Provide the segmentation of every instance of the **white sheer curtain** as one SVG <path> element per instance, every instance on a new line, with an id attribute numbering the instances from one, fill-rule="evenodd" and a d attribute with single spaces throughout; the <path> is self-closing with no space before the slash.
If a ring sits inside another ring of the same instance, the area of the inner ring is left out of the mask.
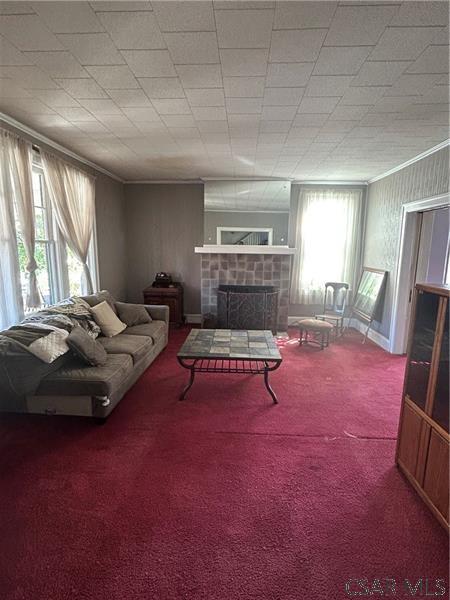
<path id="1" fill-rule="evenodd" d="M 41 151 L 41 157 L 46 184 L 59 228 L 66 242 L 83 266 L 88 293 L 92 293 L 93 289 L 92 279 L 87 262 L 88 252 L 93 230 L 95 207 L 95 179 L 80 170 L 48 153 Z"/>
<path id="2" fill-rule="evenodd" d="M 0 329 L 4 329 L 15 323 L 19 322 L 23 317 L 23 303 L 21 290 L 14 210 L 14 189 L 9 164 L 9 150 L 10 136 L 2 129 L 0 137 Z"/>
<path id="3" fill-rule="evenodd" d="M 345 189 L 307 189 L 300 190 L 298 202 L 298 209 L 295 233 L 296 254 L 294 256 L 290 298 L 291 302 L 297 304 L 319 304 L 323 302 L 324 287 L 325 281 L 336 281 L 349 283 L 352 290 L 356 284 L 360 262 L 362 195 L 361 190 Z"/>
<path id="4" fill-rule="evenodd" d="M 38 267 L 35 257 L 35 217 L 32 181 L 32 143 L 6 132 L 5 137 L 9 166 L 9 172 L 14 196 L 14 201 L 20 226 L 21 235 L 27 257 L 26 269 L 28 273 L 26 304 L 26 308 L 37 308 L 41 306 L 41 297 L 38 287 L 36 272 Z"/>

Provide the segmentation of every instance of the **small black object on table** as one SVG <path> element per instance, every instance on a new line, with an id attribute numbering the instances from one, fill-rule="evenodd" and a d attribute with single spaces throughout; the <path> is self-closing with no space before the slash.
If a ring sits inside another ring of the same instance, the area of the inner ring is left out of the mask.
<path id="1" fill-rule="evenodd" d="M 275 404 L 279 402 L 269 383 L 269 373 L 275 370 L 280 366 L 282 359 L 271 331 L 215 329 L 193 329 L 190 333 L 177 355 L 179 364 L 190 371 L 190 380 L 178 399 L 183 400 L 194 381 L 195 373 L 226 373 L 259 374 L 263 375 L 266 388 Z"/>

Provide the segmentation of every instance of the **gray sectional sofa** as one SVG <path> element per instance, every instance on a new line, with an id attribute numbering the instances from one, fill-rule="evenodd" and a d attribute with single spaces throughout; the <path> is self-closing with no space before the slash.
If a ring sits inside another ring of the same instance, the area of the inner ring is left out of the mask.
<path id="1" fill-rule="evenodd" d="M 101 336 L 97 338 L 107 352 L 106 364 L 99 366 L 89 366 L 72 354 L 59 358 L 57 368 L 42 377 L 33 393 L 5 402 L 0 398 L 0 410 L 57 415 L 62 414 L 94 417 L 102 421 L 111 413 L 124 395 L 165 347 L 168 341 L 169 310 L 167 306 L 144 305 L 152 320 L 151 322 L 127 327 L 122 333 L 110 338 Z M 83 298 L 92 306 L 105 299 L 104 292 Z M 0 397 L 2 381 L 5 377 L 0 369 Z M 3 359 L 0 355 L 0 364 Z"/>

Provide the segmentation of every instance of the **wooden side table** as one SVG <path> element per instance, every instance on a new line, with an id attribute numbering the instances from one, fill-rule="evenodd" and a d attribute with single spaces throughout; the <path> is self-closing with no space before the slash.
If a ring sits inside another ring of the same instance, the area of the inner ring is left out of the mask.
<path id="1" fill-rule="evenodd" d="M 169 306 L 170 316 L 169 315 L 170 324 L 180 327 L 184 322 L 184 302 L 183 298 L 184 294 L 183 286 L 179 283 L 175 283 L 170 287 L 156 287 L 150 286 L 143 290 L 144 304 L 165 305 Z"/>

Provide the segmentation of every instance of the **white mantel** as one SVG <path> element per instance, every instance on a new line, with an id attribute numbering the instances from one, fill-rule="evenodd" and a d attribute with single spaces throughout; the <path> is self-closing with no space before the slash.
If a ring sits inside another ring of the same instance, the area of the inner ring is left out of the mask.
<path id="1" fill-rule="evenodd" d="M 291 255 L 295 253 L 296 249 L 285 246 L 265 246 L 243 245 L 204 245 L 194 249 L 195 253 L 206 254 L 268 254 L 272 255 L 276 254 L 281 255 Z"/>

